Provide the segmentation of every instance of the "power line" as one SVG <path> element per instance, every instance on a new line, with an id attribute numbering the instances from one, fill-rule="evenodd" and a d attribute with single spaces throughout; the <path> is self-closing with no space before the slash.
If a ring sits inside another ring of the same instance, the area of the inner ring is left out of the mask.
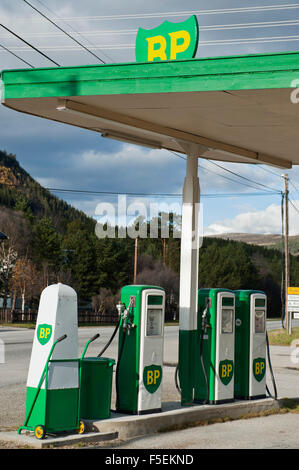
<path id="1" fill-rule="evenodd" d="M 84 45 L 63 29 L 52 20 L 34 6 L 29 2 L 27 0 L 23 0 L 24 2 L 25 3 L 38 13 L 44 18 L 57 28 L 71 39 L 77 43 L 78 45 L 91 54 L 96 58 L 102 63 L 104 64 L 105 63 L 99 56 L 94 53 Z"/>
<path id="2" fill-rule="evenodd" d="M 45 4 L 40 0 L 36 0 L 39 4 L 45 8 L 60 21 L 64 22 L 72 31 L 74 33 L 78 35 L 83 39 L 87 41 L 91 46 L 95 46 L 94 45 L 88 38 L 89 32 L 79 32 L 75 30 L 72 26 L 62 19 Z M 109 61 L 110 59 L 112 63 L 113 61 L 113 59 L 102 51 L 102 53 Z M 58 36 L 62 34 L 60 33 L 56 33 Z"/>
<path id="3" fill-rule="evenodd" d="M 67 193 L 77 194 L 94 195 L 105 195 L 103 196 L 120 195 L 131 196 L 138 197 L 136 196 L 145 197 L 151 196 L 158 197 L 166 197 L 181 198 L 183 194 L 163 193 L 150 193 L 126 192 L 104 191 L 78 190 L 72 189 L 50 188 L 44 188 L 52 192 Z M 268 193 L 264 193 L 260 192 L 261 193 L 213 193 L 201 194 L 201 197 L 208 198 L 229 197 L 252 196 L 268 196 Z M 277 194 L 275 191 L 271 194 Z"/>
<path id="4" fill-rule="evenodd" d="M 243 182 L 237 181 L 233 179 L 205 167 L 200 164 L 199 167 L 204 170 L 208 172 L 212 173 L 234 183 L 241 184 L 241 185 L 255 189 L 259 189 L 249 184 Z M 271 192 L 275 194 L 279 194 L 281 193 L 276 190 L 272 190 L 274 189 L 267 186 L 266 186 L 244 177 L 215 163 L 209 160 L 206 160 L 216 166 L 218 166 L 222 169 L 227 171 L 240 178 L 245 179 L 258 185 L 265 186 L 267 189 L 267 194 Z M 186 157 L 183 156 L 174 151 L 168 151 L 171 153 L 181 159 L 186 160 Z M 270 191 L 268 191 L 269 187 Z"/>
<path id="5" fill-rule="evenodd" d="M 292 200 L 289 199 L 290 204 L 291 204 L 297 213 L 299 214 L 299 210 L 295 205 Z"/>
<path id="6" fill-rule="evenodd" d="M 42 52 L 37 48 L 28 42 L 20 36 L 2 24 L 0 24 L 1 27 L 16 37 L 21 41 L 28 45 L 31 48 L 40 54 L 53 63 L 57 66 L 60 67 L 60 65 L 48 56 Z"/>
<path id="7" fill-rule="evenodd" d="M 240 184 L 240 185 L 255 189 L 255 190 L 259 189 L 257 188 L 256 187 L 246 183 L 239 181 L 233 179 L 227 176 L 221 174 L 217 172 L 202 166 L 201 164 L 199 167 L 205 171 L 215 174 L 218 176 L 234 183 Z M 277 191 L 273 191 L 273 192 L 267 190 L 267 191 L 263 193 L 266 195 L 274 194 L 278 194 Z M 248 193 L 243 193 L 246 194 Z"/>
<path id="8" fill-rule="evenodd" d="M 289 178 L 289 183 L 293 186 L 297 193 L 298 191 L 299 193 L 299 190 L 291 180 Z"/>
<path id="9" fill-rule="evenodd" d="M 20 60 L 24 63 L 32 68 L 34 68 L 34 66 L 16 54 L 3 45 L 1 44 L 0 43 L 0 47 L 5 51 L 9 53 Z"/>
<path id="10" fill-rule="evenodd" d="M 288 20 L 284 21 L 278 21 L 264 22 L 250 23 L 232 24 L 218 25 L 200 26 L 200 31 L 216 31 L 238 29 L 261 28 L 270 27 L 274 27 L 295 26 L 299 25 L 299 20 Z M 72 30 L 75 34 L 79 35 L 88 41 L 91 45 L 95 45 L 90 42 L 86 36 L 98 36 L 121 35 L 132 35 L 137 33 L 138 29 L 110 30 L 78 31 L 74 30 L 72 26 L 66 23 Z M 65 34 L 59 33 L 39 33 L 30 32 L 25 34 L 28 37 L 41 38 L 54 37 L 60 37 Z M 36 0 L 37 1 L 51 12 L 54 14 L 49 8 L 40 1 Z M 64 20 L 56 15 L 56 16 L 60 21 L 64 21 Z M 0 35 L 1 38 L 6 38 L 8 36 Z"/>
<path id="11" fill-rule="evenodd" d="M 63 20 L 72 21 L 96 21 L 119 20 L 154 18 L 173 17 L 178 17 L 194 15 L 218 15 L 227 14 L 246 13 L 255 12 L 276 11 L 298 9 L 299 7 L 299 3 L 295 4 L 283 4 L 277 5 L 255 6 L 251 7 L 229 8 L 220 9 L 200 10 L 175 11 L 165 12 L 142 13 L 114 15 L 88 16 L 65 17 Z"/>
<path id="12" fill-rule="evenodd" d="M 204 41 L 200 41 L 197 47 L 216 46 L 239 45 L 255 44 L 262 43 L 267 43 L 288 42 L 299 41 L 299 35 L 292 36 L 283 36 L 267 37 L 247 39 L 232 39 Z M 124 49 L 126 50 L 135 48 L 135 44 L 131 43 L 126 44 L 122 43 L 117 43 L 115 44 L 105 44 L 95 45 L 91 46 L 88 50 L 90 52 L 93 50 L 120 50 Z M 71 51 L 76 51 L 80 49 L 80 46 L 43 46 L 42 49 L 46 51 L 60 51 L 64 52 Z M 25 51 L 29 49 L 27 48 L 16 47 L 12 49 L 15 51 Z"/>
<path id="13" fill-rule="evenodd" d="M 247 23 L 234 23 L 230 24 L 216 25 L 200 26 L 200 31 L 219 31 L 229 29 L 227 30 L 236 29 L 245 29 L 258 28 L 273 27 L 296 26 L 299 24 L 299 20 L 289 20 L 277 21 L 272 21 L 263 22 Z"/>
<path id="14" fill-rule="evenodd" d="M 40 50 L 54 52 L 52 51 L 61 52 L 78 51 L 82 48 L 81 47 L 76 45 L 54 46 L 51 45 L 47 46 L 41 46 Z M 105 45 L 95 45 L 90 47 L 90 50 L 102 50 L 104 49 L 111 50 L 132 49 L 136 47 L 132 44 L 109 44 Z M 12 47 L 12 50 L 16 52 L 24 52 L 29 50 L 31 49 L 25 46 L 14 46 L 16 47 Z"/>
<path id="15" fill-rule="evenodd" d="M 72 26 L 67 24 L 72 30 L 76 35 L 79 35 L 88 41 L 91 45 L 95 45 L 90 42 L 86 36 L 99 36 L 120 35 L 132 35 L 137 33 L 138 29 L 118 30 L 101 30 L 81 31 L 77 31 L 72 28 Z M 27 32 L 29 31 L 23 33 L 26 37 L 39 38 L 64 37 L 64 34 L 59 32 Z M 7 38 L 10 36 L 1 34 L 0 38 Z M 57 18 L 61 21 L 63 21 L 58 16 Z"/>
<path id="16" fill-rule="evenodd" d="M 289 35 L 285 36 L 262 37 L 259 38 L 229 39 L 200 41 L 199 46 L 220 45 L 236 45 L 256 43 L 265 43 L 286 42 L 295 41 L 299 40 L 299 35 Z"/>
<path id="17" fill-rule="evenodd" d="M 166 197 L 181 198 L 183 194 L 163 193 L 153 193 L 131 192 L 109 191 L 82 190 L 77 189 L 42 187 L 42 189 L 53 192 L 60 193 L 72 194 L 81 195 L 95 195 L 108 196 L 123 195 L 131 197 L 137 197 L 135 196 L 144 197 L 152 196 L 157 197 Z M 260 192 L 255 192 L 253 193 L 202 193 L 200 197 L 209 198 L 227 197 L 258 196 L 268 196 L 270 193 Z M 24 188 L 24 186 L 11 183 L 0 183 L 0 185 L 7 186 L 15 188 Z M 275 191 L 271 194 L 277 194 Z"/>
<path id="18" fill-rule="evenodd" d="M 235 23 L 219 25 L 212 25 L 204 26 L 200 25 L 200 31 L 217 31 L 237 29 L 263 28 L 268 27 L 299 26 L 299 20 L 286 20 L 284 21 L 271 21 L 267 22 L 245 23 L 241 23 L 237 24 Z M 61 18 L 55 15 L 60 21 L 64 21 L 67 25 L 76 34 L 82 37 L 87 40 L 90 44 L 94 46 L 88 39 L 87 36 L 98 36 L 121 35 L 132 35 L 137 33 L 139 29 L 107 30 L 81 31 L 76 31 L 72 26 L 67 23 Z M 28 37 L 42 38 L 53 37 L 60 37 L 64 35 L 60 33 L 48 33 L 50 32 L 43 33 L 39 32 L 39 33 L 30 32 L 25 34 Z M 39 0 L 36 0 L 53 14 L 55 14 L 52 10 Z M 8 36 L 0 35 L 1 38 L 5 38 Z"/>
<path id="19" fill-rule="evenodd" d="M 258 167 L 258 168 L 263 170 L 264 171 L 273 175 L 277 177 L 281 178 L 281 175 L 278 174 L 270 170 L 269 168 L 265 168 L 261 166 Z"/>
<path id="20" fill-rule="evenodd" d="M 147 197 L 145 196 L 166 197 L 174 197 L 176 198 L 181 197 L 181 194 L 165 193 L 148 193 L 128 192 L 106 191 L 102 191 L 82 190 L 72 189 L 52 188 L 44 188 L 50 191 L 54 192 L 67 193 L 79 194 L 100 195 L 107 195 L 105 196 L 116 195 L 138 196 Z"/>
<path id="21" fill-rule="evenodd" d="M 222 169 L 223 170 L 228 172 L 238 177 L 255 184 L 267 188 L 265 189 L 273 191 L 273 188 L 270 187 L 261 183 L 254 181 L 253 180 L 238 174 L 214 162 L 215 161 L 208 160 L 208 162 Z M 281 192 L 277 190 L 277 194 Z"/>

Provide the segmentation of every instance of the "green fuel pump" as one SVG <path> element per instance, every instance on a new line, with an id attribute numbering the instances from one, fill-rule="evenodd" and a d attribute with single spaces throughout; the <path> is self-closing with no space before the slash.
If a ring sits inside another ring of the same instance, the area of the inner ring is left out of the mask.
<path id="1" fill-rule="evenodd" d="M 235 366 L 235 397 L 243 399 L 256 399 L 266 397 L 266 324 L 267 298 L 264 292 L 251 290 L 235 291 L 236 301 Z"/>
<path id="2" fill-rule="evenodd" d="M 196 355 L 195 364 L 194 403 L 205 403 L 214 404 L 234 401 L 234 342 L 235 296 L 232 290 L 221 289 L 200 289 L 198 292 L 198 321 Z"/>
<path id="3" fill-rule="evenodd" d="M 121 301 L 118 307 L 121 316 L 119 330 L 118 360 L 116 370 L 116 412 L 132 414 L 143 414 L 161 411 L 164 332 L 165 300 L 165 291 L 160 287 L 141 285 L 132 285 L 121 288 Z"/>

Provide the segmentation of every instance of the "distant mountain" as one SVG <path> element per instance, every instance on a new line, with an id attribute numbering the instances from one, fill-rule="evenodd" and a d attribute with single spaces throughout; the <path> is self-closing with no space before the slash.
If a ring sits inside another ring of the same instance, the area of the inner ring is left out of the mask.
<path id="1" fill-rule="evenodd" d="M 228 240 L 238 241 L 253 245 L 268 247 L 269 248 L 281 250 L 282 246 L 282 236 L 277 234 L 259 234 L 237 233 L 229 233 L 225 234 L 215 235 L 207 238 L 219 238 L 223 239 Z M 294 255 L 299 255 L 299 236 L 298 235 L 294 236 L 289 236 L 289 243 L 290 253 Z"/>

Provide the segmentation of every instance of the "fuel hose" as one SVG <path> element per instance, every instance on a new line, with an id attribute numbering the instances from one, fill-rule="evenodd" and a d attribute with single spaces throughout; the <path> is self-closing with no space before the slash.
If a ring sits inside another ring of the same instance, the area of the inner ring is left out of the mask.
<path id="1" fill-rule="evenodd" d="M 122 358 L 125 342 L 125 341 L 127 334 L 127 330 L 124 330 L 120 349 L 116 369 L 115 375 L 116 395 L 116 412 L 119 408 L 119 366 Z"/>
<path id="2" fill-rule="evenodd" d="M 209 399 L 210 392 L 209 381 L 208 379 L 206 370 L 203 357 L 203 343 L 204 329 L 204 325 L 203 325 L 201 333 L 200 342 L 200 358 L 203 371 L 206 384 L 206 390 L 207 392 L 205 401 L 204 399 L 204 404 L 208 403 Z"/>
<path id="3" fill-rule="evenodd" d="M 277 395 L 278 397 L 276 383 L 273 370 L 272 367 L 270 352 L 269 340 L 267 330 L 266 332 L 266 336 L 267 354 L 268 360 L 271 376 L 274 392 L 274 397 L 273 397 L 268 388 L 266 384 L 266 388 L 268 395 L 276 400 L 277 400 Z"/>
<path id="4" fill-rule="evenodd" d="M 121 316 L 118 321 L 111 337 L 105 346 L 98 355 L 97 357 L 101 357 L 103 354 L 108 348 L 112 342 L 119 328 L 121 320 Z"/>

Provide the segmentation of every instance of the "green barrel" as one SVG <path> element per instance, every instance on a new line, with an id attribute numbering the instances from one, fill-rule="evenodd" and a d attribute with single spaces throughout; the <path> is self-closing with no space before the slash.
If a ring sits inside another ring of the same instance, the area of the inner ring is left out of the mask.
<path id="1" fill-rule="evenodd" d="M 113 367 L 116 362 L 112 359 L 108 358 L 88 357 L 81 360 L 80 396 L 80 419 L 106 419 L 110 417 Z"/>

